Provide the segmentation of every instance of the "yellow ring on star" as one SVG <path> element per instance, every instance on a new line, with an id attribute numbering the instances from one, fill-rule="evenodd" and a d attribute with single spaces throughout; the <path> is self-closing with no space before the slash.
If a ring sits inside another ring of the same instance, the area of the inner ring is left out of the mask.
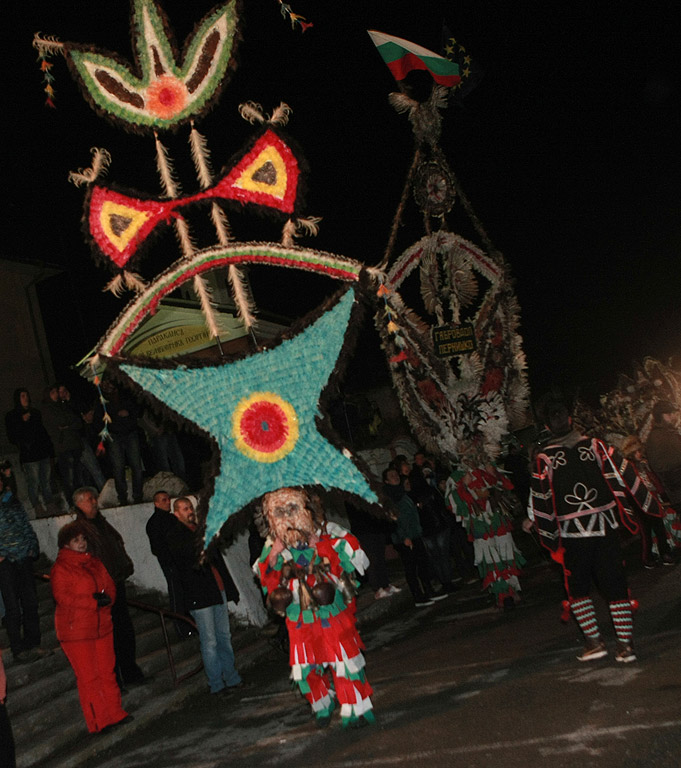
<path id="1" fill-rule="evenodd" d="M 239 402 L 232 416 L 232 434 L 237 450 L 248 458 L 261 463 L 274 463 L 289 454 L 296 445 L 299 434 L 298 414 L 290 403 L 274 393 L 268 392 L 256 392 Z"/>

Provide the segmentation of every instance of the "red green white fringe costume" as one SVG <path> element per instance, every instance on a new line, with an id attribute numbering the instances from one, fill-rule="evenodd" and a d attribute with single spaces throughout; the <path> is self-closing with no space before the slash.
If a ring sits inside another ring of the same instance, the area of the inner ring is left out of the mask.
<path id="1" fill-rule="evenodd" d="M 316 718 L 328 717 L 335 707 L 334 700 L 338 699 L 343 726 L 363 718 L 373 722 L 371 695 L 372 689 L 365 677 L 365 660 L 362 651 L 364 647 L 356 627 L 355 600 L 344 595 L 341 579 L 343 575 L 363 574 L 370 562 L 356 539 L 350 532 L 329 521 L 323 530 L 316 530 L 320 540 L 312 547 L 301 549 L 286 548 L 278 555 L 274 568 L 269 565 L 268 558 L 274 542 L 268 537 L 259 559 L 252 568 L 261 581 L 263 592 L 267 595 L 280 586 L 282 568 L 287 560 L 303 567 L 307 565 L 320 566 L 326 562 L 328 576 L 336 588 L 333 603 L 304 610 L 300 604 L 298 578 L 291 579 L 287 585 L 293 599 L 286 611 L 286 623 L 290 641 L 290 655 L 291 677 L 310 704 Z M 317 584 L 317 576 L 312 573 L 305 578 L 311 588 Z M 333 682 L 333 687 L 329 680 L 329 672 Z"/>
<path id="2" fill-rule="evenodd" d="M 525 560 L 513 541 L 511 517 L 502 505 L 489 494 L 493 489 L 499 494 L 513 489 L 513 484 L 493 468 L 485 469 L 479 468 L 467 474 L 459 470 L 452 473 L 445 490 L 445 494 L 448 505 L 464 528 L 473 544 L 476 564 L 484 586 L 494 597 L 497 605 L 502 606 L 508 597 L 517 602 L 521 588 L 518 577 Z M 457 503 L 457 495 L 462 503 Z"/>

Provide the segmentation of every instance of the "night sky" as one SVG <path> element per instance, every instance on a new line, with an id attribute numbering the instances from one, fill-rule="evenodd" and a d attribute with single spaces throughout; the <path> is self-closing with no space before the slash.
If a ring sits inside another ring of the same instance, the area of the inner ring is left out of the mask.
<path id="1" fill-rule="evenodd" d="M 397 87 L 365 31 L 371 27 L 439 51 L 443 20 L 484 74 L 477 87 L 446 112 L 441 146 L 491 239 L 510 264 L 522 310 L 522 330 L 533 395 L 553 383 L 576 384 L 588 398 L 613 387 L 618 372 L 630 373 L 632 362 L 648 355 L 681 360 L 681 295 L 677 261 L 681 245 L 681 181 L 678 170 L 681 19 L 676 2 L 641 3 L 620 14 L 613 4 L 588 1 L 546 3 L 491 1 L 290 0 L 291 7 L 315 25 L 305 33 L 290 28 L 275 0 L 245 0 L 238 67 L 215 109 L 200 124 L 218 170 L 246 141 L 254 129 L 239 117 L 236 106 L 247 99 L 261 103 L 267 113 L 284 100 L 294 111 L 286 132 L 302 146 L 310 167 L 306 213 L 323 217 L 321 235 L 302 244 L 343 254 L 374 265 L 382 256 L 414 147 L 408 120 L 391 109 L 386 96 Z M 114 157 L 107 180 L 151 194 L 159 194 L 152 140 L 110 126 L 86 105 L 63 60 L 55 58 L 57 110 L 44 108 L 41 77 L 31 43 L 34 31 L 56 35 L 63 41 L 90 42 L 130 59 L 129 8 L 125 0 L 36 0 L 6 9 L 3 37 L 11 103 L 5 111 L 4 175 L 9 187 L 10 210 L 4 209 L 4 256 L 59 263 L 68 271 L 50 284 L 44 310 L 61 367 L 85 355 L 123 306 L 99 290 L 109 276 L 94 265 L 80 231 L 83 192 L 66 182 L 68 171 L 90 165 L 90 146 L 107 147 Z M 271 269 L 252 272 L 254 292 L 263 308 L 297 315 L 315 307 L 326 288 L 313 289 L 296 274 Z M 213 3 L 195 0 L 164 3 L 180 43 Z M 184 129 L 164 139 L 176 160 L 185 193 L 195 191 Z M 259 219 L 232 217 L 235 234 L 241 239 L 271 239 L 278 231 Z M 146 268 L 161 268 L 179 256 L 173 237 L 161 238 Z M 412 213 L 399 233 L 398 252 L 424 235 L 420 218 Z M 459 206 L 448 219 L 450 229 L 468 237 L 471 229 Z"/>

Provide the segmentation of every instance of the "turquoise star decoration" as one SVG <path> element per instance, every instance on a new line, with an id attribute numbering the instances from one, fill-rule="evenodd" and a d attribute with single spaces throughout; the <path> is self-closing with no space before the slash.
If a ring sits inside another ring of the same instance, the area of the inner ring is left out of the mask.
<path id="1" fill-rule="evenodd" d="M 236 362 L 192 369 L 182 366 L 171 369 L 160 369 L 123 363 L 119 368 L 145 390 L 178 414 L 214 438 L 220 453 L 219 468 L 207 515 L 205 541 L 207 545 L 227 520 L 254 499 L 267 492 L 288 486 L 315 485 L 348 492 L 370 502 L 377 502 L 377 497 L 346 451 L 339 450 L 318 432 L 315 418 L 321 416 L 318 405 L 321 393 L 336 365 L 344 340 L 355 300 L 353 290 L 347 290 L 334 307 L 298 335 L 273 348 Z"/>

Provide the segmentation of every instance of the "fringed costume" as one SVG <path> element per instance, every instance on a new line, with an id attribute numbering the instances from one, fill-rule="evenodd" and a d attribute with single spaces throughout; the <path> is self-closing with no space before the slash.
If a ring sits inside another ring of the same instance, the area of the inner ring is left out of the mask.
<path id="1" fill-rule="evenodd" d="M 338 700 L 343 726 L 374 722 L 370 697 L 372 690 L 365 676 L 365 661 L 362 651 L 364 647 L 356 627 L 354 591 L 357 585 L 354 574 L 363 574 L 369 562 L 357 539 L 345 529 L 333 523 L 324 522 L 310 530 L 302 521 L 304 534 L 297 537 L 287 536 L 286 542 L 279 539 L 273 529 L 254 568 L 272 610 L 285 614 L 290 643 L 291 677 L 310 704 L 319 725 L 327 725 Z M 268 495 L 264 499 L 287 493 L 303 496 L 302 492 L 285 489 Z M 290 531 L 301 534 L 300 519 Z"/>
<path id="2" fill-rule="evenodd" d="M 483 582 L 483 588 L 487 588 L 499 607 L 510 606 L 519 600 L 520 585 L 518 577 L 526 561 L 515 545 L 512 535 L 512 520 L 510 511 L 516 500 L 509 497 L 514 485 L 491 464 L 483 468 L 479 468 L 469 472 L 455 470 L 448 480 L 445 492 L 448 505 L 467 533 L 474 546 L 475 562 Z M 457 495 L 463 504 L 457 502 Z"/>

